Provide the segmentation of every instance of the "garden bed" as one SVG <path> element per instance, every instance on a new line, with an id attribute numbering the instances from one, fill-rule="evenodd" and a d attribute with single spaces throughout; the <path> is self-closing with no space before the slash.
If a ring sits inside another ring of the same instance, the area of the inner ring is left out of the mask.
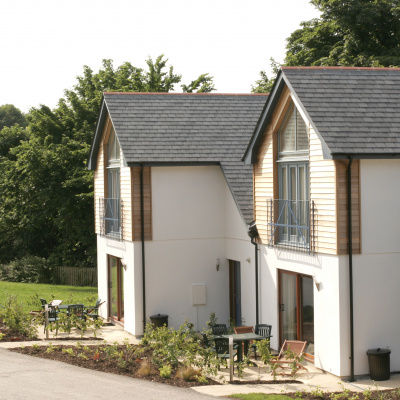
<path id="1" fill-rule="evenodd" d="M 134 345 L 105 345 L 85 346 L 85 344 L 74 346 L 58 346 L 52 344 L 48 346 L 41 346 L 37 345 L 15 348 L 8 350 L 23 354 L 64 362 L 73 365 L 85 368 L 147 380 L 171 385 L 181 387 L 186 387 L 201 386 L 220 383 L 211 379 L 201 382 L 194 378 L 194 381 L 187 381 L 176 376 L 178 369 L 176 368 L 171 371 L 171 378 L 165 378 L 161 377 L 158 369 L 153 366 L 150 371 L 146 372 L 146 368 L 141 368 L 147 361 L 149 354 L 144 354 L 139 358 L 135 357 Z"/>

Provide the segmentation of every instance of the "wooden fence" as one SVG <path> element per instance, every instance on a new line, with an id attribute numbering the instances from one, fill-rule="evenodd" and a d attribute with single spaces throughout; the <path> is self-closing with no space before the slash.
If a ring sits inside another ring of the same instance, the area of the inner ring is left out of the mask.
<path id="1" fill-rule="evenodd" d="M 84 286 L 97 287 L 97 268 L 90 268 L 70 267 L 66 267 L 61 266 L 57 267 L 53 267 L 52 271 L 53 275 L 53 279 L 54 283 L 63 285 L 80 286 Z"/>

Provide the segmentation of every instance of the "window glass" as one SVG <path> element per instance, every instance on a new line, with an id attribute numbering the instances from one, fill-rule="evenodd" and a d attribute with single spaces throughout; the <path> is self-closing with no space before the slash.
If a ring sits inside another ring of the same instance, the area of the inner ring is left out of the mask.
<path id="1" fill-rule="evenodd" d="M 296 130 L 295 115 L 292 109 L 289 113 L 282 131 L 280 135 L 280 152 L 292 152 L 296 150 L 295 145 L 295 138 Z"/>
<path id="2" fill-rule="evenodd" d="M 120 156 L 120 148 L 118 140 L 115 134 L 114 130 L 110 133 L 110 138 L 108 144 L 108 165 L 119 164 Z"/>
<path id="3" fill-rule="evenodd" d="M 297 109 L 296 110 L 296 115 L 297 147 L 297 151 L 306 150 L 308 150 L 309 146 L 308 141 L 308 130 L 306 125 L 303 119 Z"/>
<path id="4" fill-rule="evenodd" d="M 308 128 L 297 109 L 292 105 L 287 114 L 284 122 L 279 132 L 279 158 L 292 157 L 298 155 L 294 153 L 302 153 L 300 155 L 304 156 L 309 150 Z"/>

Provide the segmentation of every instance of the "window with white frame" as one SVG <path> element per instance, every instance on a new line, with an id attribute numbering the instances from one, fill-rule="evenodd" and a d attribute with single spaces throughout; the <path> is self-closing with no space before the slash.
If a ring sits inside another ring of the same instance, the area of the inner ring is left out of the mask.
<path id="1" fill-rule="evenodd" d="M 278 212 L 276 215 L 279 232 L 278 241 L 281 243 L 289 243 L 300 247 L 308 245 L 309 241 L 309 146 L 308 129 L 302 117 L 296 107 L 292 104 L 287 113 L 278 134 L 278 166 L 279 188 Z"/>

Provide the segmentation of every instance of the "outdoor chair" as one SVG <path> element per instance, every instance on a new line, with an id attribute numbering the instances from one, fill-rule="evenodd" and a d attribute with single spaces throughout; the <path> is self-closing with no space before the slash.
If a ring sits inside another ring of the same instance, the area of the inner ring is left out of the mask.
<path id="1" fill-rule="evenodd" d="M 254 333 L 254 328 L 251 326 L 241 326 L 237 327 L 234 327 L 234 330 L 235 334 L 250 333 Z M 244 353 L 245 349 L 245 343 L 243 343 L 242 346 L 242 350 Z M 253 341 L 249 341 L 251 342 L 247 343 L 251 346 L 252 346 Z M 246 345 L 247 347 L 247 344 Z"/>
<path id="2" fill-rule="evenodd" d="M 216 324 L 212 326 L 212 332 L 214 336 L 218 336 L 227 335 L 228 333 L 227 327 L 226 324 Z"/>
<path id="3" fill-rule="evenodd" d="M 281 375 L 293 375 L 299 369 L 303 369 L 309 371 L 297 361 L 293 358 L 287 358 L 285 353 L 289 350 L 296 356 L 301 357 L 303 354 L 306 347 L 307 342 L 305 341 L 285 340 L 285 341 L 280 351 L 279 355 L 275 358 L 270 360 L 274 364 L 278 364 L 277 368 L 281 368 L 283 370 L 287 369 L 291 369 L 291 373 L 286 373 L 282 372 Z M 295 364 L 293 367 L 293 362 Z"/>
<path id="4" fill-rule="evenodd" d="M 45 306 L 47 304 L 48 304 L 46 300 L 42 298 L 40 298 L 41 303 L 43 310 Z"/>
<path id="5" fill-rule="evenodd" d="M 47 318 L 48 324 L 55 322 L 59 320 L 58 313 L 58 309 L 57 311 L 56 307 L 48 306 L 48 320 Z M 47 327 L 46 320 L 46 315 L 44 315 L 44 332 L 45 332 Z M 58 332 L 58 328 L 56 328 L 56 336 Z"/>
<path id="6" fill-rule="evenodd" d="M 256 324 L 255 327 L 255 333 L 261 336 L 263 336 L 263 339 L 259 339 L 261 340 L 268 339 L 269 341 L 272 336 L 271 334 L 272 326 L 273 325 L 263 324 Z M 257 346 L 255 342 L 253 345 L 252 343 L 252 347 L 254 350 L 254 356 L 256 360 L 257 358 Z"/>
<path id="7" fill-rule="evenodd" d="M 229 349 L 229 339 L 223 338 L 215 338 L 215 350 L 217 354 L 218 357 L 224 359 L 222 360 L 226 360 L 230 358 Z M 237 357 L 237 352 L 234 348 L 233 351 L 233 358 Z"/>
<path id="8" fill-rule="evenodd" d="M 72 305 L 68 305 L 67 312 L 67 314 L 69 317 L 73 315 L 77 317 L 75 318 L 86 320 L 86 317 L 84 311 L 84 305 L 82 304 L 74 304 Z"/>
<path id="9" fill-rule="evenodd" d="M 101 304 L 105 303 L 100 301 L 102 300 L 101 299 L 97 299 L 95 306 L 91 307 L 87 307 L 85 311 L 84 309 L 84 313 L 86 317 L 90 317 L 97 321 L 98 317 L 98 310 Z"/>

